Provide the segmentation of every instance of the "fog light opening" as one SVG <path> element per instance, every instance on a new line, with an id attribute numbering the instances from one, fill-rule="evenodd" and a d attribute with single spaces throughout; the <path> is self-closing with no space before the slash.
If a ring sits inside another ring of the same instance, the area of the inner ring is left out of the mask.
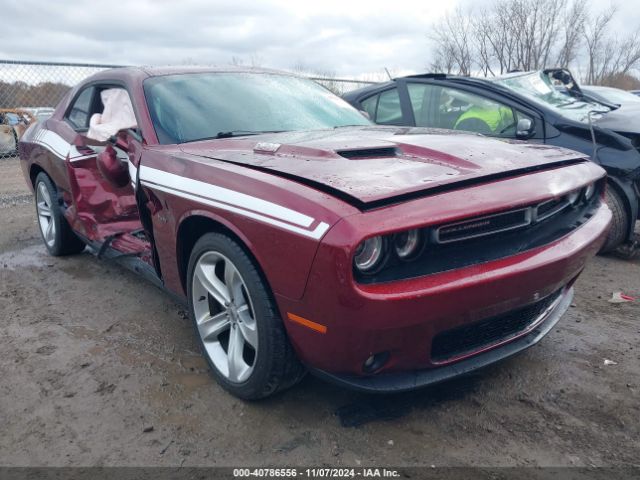
<path id="1" fill-rule="evenodd" d="M 373 354 L 368 357 L 363 364 L 363 372 L 368 373 L 372 373 L 380 369 L 385 365 L 389 358 L 389 352 L 378 352 L 380 353 Z"/>

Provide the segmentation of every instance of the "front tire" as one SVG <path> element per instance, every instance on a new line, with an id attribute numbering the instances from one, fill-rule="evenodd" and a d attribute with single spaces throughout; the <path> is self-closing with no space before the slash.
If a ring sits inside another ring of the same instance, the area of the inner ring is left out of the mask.
<path id="1" fill-rule="evenodd" d="M 612 220 L 611 225 L 607 239 L 604 245 L 599 253 L 608 253 L 613 251 L 623 243 L 628 233 L 630 220 L 623 199 L 617 191 L 609 185 L 606 192 L 606 202 L 612 213 Z"/>
<path id="2" fill-rule="evenodd" d="M 59 201 L 57 190 L 50 178 L 44 172 L 40 172 L 36 178 L 35 185 L 35 195 L 36 211 L 39 229 L 44 243 L 49 253 L 53 256 L 60 256 L 78 253 L 84 250 L 85 246 L 84 242 L 77 237 L 64 217 Z"/>
<path id="3" fill-rule="evenodd" d="M 190 257 L 187 275 L 187 286 L 190 315 L 203 353 L 215 378 L 222 387 L 237 397 L 248 400 L 264 398 L 295 384 L 304 374 L 304 369 L 293 352 L 274 301 L 266 284 L 254 263 L 236 241 L 225 235 L 217 233 L 209 233 L 202 236 L 195 245 Z"/>

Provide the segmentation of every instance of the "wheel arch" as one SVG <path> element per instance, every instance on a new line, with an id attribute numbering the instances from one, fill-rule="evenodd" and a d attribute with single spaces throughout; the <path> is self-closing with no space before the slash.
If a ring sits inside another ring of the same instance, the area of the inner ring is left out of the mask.
<path id="1" fill-rule="evenodd" d="M 212 215 L 208 212 L 200 211 L 190 213 L 182 218 L 178 226 L 176 237 L 176 251 L 177 267 L 180 280 L 183 291 L 187 292 L 187 273 L 190 255 L 197 241 L 206 233 L 220 233 L 228 236 L 238 243 L 238 244 L 255 264 L 258 271 L 269 290 L 272 295 L 273 293 L 265 274 L 261 263 L 253 251 L 249 239 L 233 226 L 223 220 Z"/>
<path id="2" fill-rule="evenodd" d="M 41 173 L 45 173 L 51 180 L 52 178 L 50 174 L 40 165 L 36 163 L 34 163 L 30 166 L 29 171 L 29 176 L 31 183 L 32 187 L 36 188 L 35 187 L 35 183 L 37 176 Z M 55 187 L 55 181 L 54 183 L 52 179 L 52 182 Z"/>

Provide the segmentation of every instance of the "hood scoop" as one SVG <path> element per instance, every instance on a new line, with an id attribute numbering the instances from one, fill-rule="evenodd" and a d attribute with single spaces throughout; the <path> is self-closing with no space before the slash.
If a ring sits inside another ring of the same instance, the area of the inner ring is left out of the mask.
<path id="1" fill-rule="evenodd" d="M 377 147 L 375 148 L 369 148 L 345 150 L 339 150 L 335 152 L 343 158 L 352 159 L 359 159 L 382 158 L 399 157 L 403 152 L 397 147 Z"/>

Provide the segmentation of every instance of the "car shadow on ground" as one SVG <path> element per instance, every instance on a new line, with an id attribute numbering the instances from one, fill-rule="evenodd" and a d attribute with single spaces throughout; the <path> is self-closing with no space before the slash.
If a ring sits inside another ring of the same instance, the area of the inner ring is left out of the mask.
<path id="1" fill-rule="evenodd" d="M 415 391 L 396 394 L 370 395 L 360 395 L 354 398 L 353 402 L 339 407 L 335 413 L 343 427 L 356 427 L 373 421 L 397 419 L 408 415 L 415 409 L 428 409 L 440 404 L 464 398 L 476 390 L 478 375 L 470 375 L 465 377 L 449 381 L 442 384 Z"/>
<path id="2" fill-rule="evenodd" d="M 371 394 L 352 391 L 326 382 L 308 374 L 303 381 L 288 391 L 274 397 L 260 401 L 259 406 L 268 409 L 278 403 L 296 405 L 298 409 L 301 403 L 310 405 L 308 412 L 312 415 L 313 410 L 329 407 L 339 423 L 343 427 L 358 427 L 371 422 L 396 420 L 409 415 L 415 410 L 428 410 L 447 403 L 465 399 L 477 391 L 483 377 L 492 367 L 488 367 L 482 371 L 413 391 L 398 393 Z"/>

